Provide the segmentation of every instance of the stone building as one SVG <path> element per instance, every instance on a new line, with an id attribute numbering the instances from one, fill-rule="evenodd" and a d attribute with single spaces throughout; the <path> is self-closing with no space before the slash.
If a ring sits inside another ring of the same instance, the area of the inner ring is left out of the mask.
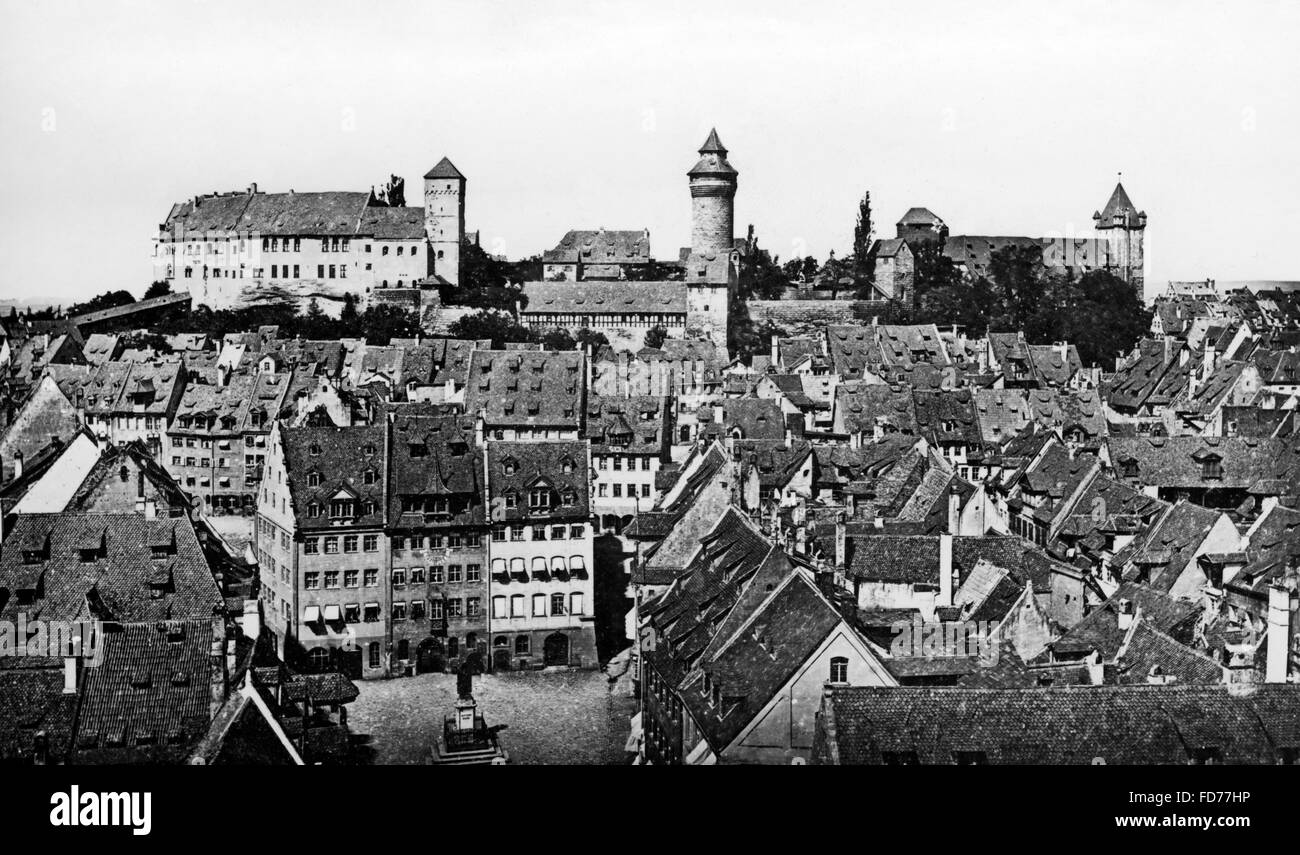
<path id="1" fill-rule="evenodd" d="M 284 302 L 305 303 L 314 297 L 326 312 L 336 315 L 347 292 L 365 304 L 375 288 L 410 287 L 433 276 L 454 284 L 458 281 L 460 246 L 464 236 L 465 177 L 445 157 L 424 176 L 424 207 L 391 205 L 388 197 L 369 192 L 266 193 L 253 184 L 247 190 L 199 195 L 173 205 L 154 240 L 155 278 L 172 284 L 177 292 L 189 291 L 195 305 L 229 309 Z"/>
<path id="2" fill-rule="evenodd" d="M 1144 235 L 1147 217 L 1134 206 L 1121 183 L 1117 183 L 1106 205 L 1092 216 L 1094 231 L 1093 235 L 1032 237 L 951 234 L 947 224 L 927 208 L 913 207 L 896 224 L 896 238 L 876 240 L 871 250 L 876 260 L 874 288 L 881 299 L 907 299 L 912 295 L 914 267 L 911 258 L 916 245 L 928 241 L 941 242 L 944 253 L 963 274 L 973 278 L 990 276 L 992 256 L 998 251 L 1011 246 L 1041 249 L 1044 267 L 1072 271 L 1076 276 L 1094 270 L 1106 270 L 1133 286 L 1140 296 L 1144 288 Z"/>

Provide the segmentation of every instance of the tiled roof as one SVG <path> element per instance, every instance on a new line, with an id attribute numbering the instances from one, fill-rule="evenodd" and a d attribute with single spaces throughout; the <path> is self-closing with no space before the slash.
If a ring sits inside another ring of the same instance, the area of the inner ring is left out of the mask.
<path id="1" fill-rule="evenodd" d="M 489 426 L 580 428 L 581 423 L 584 383 L 583 355 L 576 351 L 568 352 L 475 350 L 472 354 L 466 394 L 466 411 L 470 414 L 483 412 Z"/>
<path id="2" fill-rule="evenodd" d="M 78 701 L 78 694 L 63 692 L 64 676 L 61 668 L 17 668 L 0 670 L 0 754 L 0 762 L 31 764 L 35 752 L 38 734 L 43 733 L 47 741 L 50 762 L 58 762 L 67 759 L 74 728 Z"/>
<path id="3" fill-rule="evenodd" d="M 104 662 L 87 670 L 76 737 L 77 762 L 120 762 L 125 758 L 180 762 L 188 753 L 189 747 L 206 733 L 211 714 L 213 669 L 224 665 L 211 659 L 214 629 L 212 620 L 177 620 L 112 627 L 104 632 Z"/>
<path id="4" fill-rule="evenodd" d="M 669 441 L 667 434 L 667 409 L 671 399 L 655 396 L 611 397 L 592 394 L 588 397 L 585 436 L 591 440 L 593 453 L 607 453 L 611 452 L 660 455 Z"/>
<path id="5" fill-rule="evenodd" d="M 921 764 L 952 764 L 977 752 L 987 763 L 1064 765 L 1103 762 L 1111 764 L 1186 764 L 1202 759 L 1197 752 L 1215 750 L 1221 763 L 1277 764 L 1279 747 L 1300 744 L 1300 685 L 1264 685 L 1237 692 L 1225 686 L 1112 686 L 1037 689 L 899 688 L 852 687 L 834 688 L 824 702 L 813 763 L 880 764 L 910 753 Z"/>
<path id="6" fill-rule="evenodd" d="M 585 280 L 579 282 L 529 282 L 524 284 L 524 291 L 529 301 L 522 311 L 524 315 L 549 314 L 686 314 L 686 288 L 685 283 L 668 281 L 635 283 Z"/>
<path id="7" fill-rule="evenodd" d="M 1119 478 L 1127 482 L 1164 488 L 1192 488 L 1249 489 L 1262 482 L 1293 479 L 1293 484 L 1300 480 L 1300 457 L 1295 444 L 1279 439 L 1260 439 L 1252 437 L 1185 437 L 1111 437 L 1108 441 L 1110 458 Z M 1218 457 L 1220 461 L 1218 477 L 1205 478 L 1206 470 L 1205 461 Z"/>
<path id="8" fill-rule="evenodd" d="M 557 264 L 645 264 L 652 260 L 649 234 L 647 230 L 598 230 L 569 230 L 555 247 L 543 253 L 543 262 Z"/>
<path id="9" fill-rule="evenodd" d="M 835 413 L 842 416 L 843 430 L 849 433 L 861 432 L 871 435 L 877 426 L 903 434 L 914 435 L 918 432 L 917 418 L 914 398 L 907 389 L 880 384 L 842 384 L 836 387 Z"/>
<path id="10" fill-rule="evenodd" d="M 324 530 L 331 527 L 330 503 L 337 495 L 353 502 L 353 516 L 346 520 L 352 525 L 382 526 L 384 522 L 385 444 L 386 425 L 380 424 L 353 427 L 280 426 L 293 511 L 300 528 Z M 314 517 L 310 509 L 313 504 L 320 510 Z"/>
<path id="11" fill-rule="evenodd" d="M 590 512 L 590 478 L 586 441 L 551 441 L 519 442 L 495 441 L 488 443 L 487 479 L 489 488 L 488 501 L 492 509 L 492 520 L 504 522 L 526 520 L 567 519 L 586 519 Z M 530 492 L 538 488 L 545 489 L 550 503 L 530 508 Z M 511 507 L 511 496 L 516 507 Z"/>
<path id="12" fill-rule="evenodd" d="M 440 178 L 451 178 L 464 180 L 465 176 L 460 172 L 448 158 L 444 156 L 439 162 L 424 175 L 425 179 Z"/>
<path id="13" fill-rule="evenodd" d="M 223 606 L 223 600 L 188 518 L 149 518 L 136 513 L 61 514 L 19 515 L 0 556 L 0 586 L 11 591 L 34 588 L 37 593 L 32 605 L 22 604 L 17 596 L 11 597 L 0 613 L 11 619 L 21 610 L 33 619 L 98 619 L 125 622 L 209 617 Z"/>
<path id="14" fill-rule="evenodd" d="M 1180 684 L 1196 684 L 1213 685 L 1227 682 L 1227 669 L 1208 657 L 1194 650 L 1154 627 L 1139 614 L 1130 629 L 1116 658 L 1115 680 L 1121 684 L 1143 684 L 1155 678 Z"/>
<path id="15" fill-rule="evenodd" d="M 388 479 L 390 525 L 482 525 L 487 521 L 483 492 L 482 456 L 475 446 L 474 417 L 453 415 L 441 416 L 397 413 L 393 416 L 391 430 L 391 467 Z M 403 497 L 418 501 L 430 496 L 448 499 L 446 513 L 434 513 L 430 507 L 421 511 L 403 505 Z"/>
<path id="16" fill-rule="evenodd" d="M 932 535 L 889 535 L 857 533 L 850 525 L 847 545 L 848 557 L 847 575 L 852 579 L 913 584 L 918 583 L 939 584 L 940 537 Z M 1017 582 L 1033 581 L 1037 590 L 1048 590 L 1054 561 L 1023 539 L 1007 536 L 955 536 L 953 540 L 952 563 L 962 582 L 981 559 L 1009 571 Z"/>

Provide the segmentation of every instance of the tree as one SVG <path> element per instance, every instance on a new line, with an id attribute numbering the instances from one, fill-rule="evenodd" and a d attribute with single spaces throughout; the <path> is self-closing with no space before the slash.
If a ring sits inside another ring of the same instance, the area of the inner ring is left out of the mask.
<path id="1" fill-rule="evenodd" d="M 668 336 L 668 332 L 666 328 L 661 325 L 654 327 L 645 334 L 644 343 L 646 347 L 658 349 L 662 347 Z"/>
<path id="2" fill-rule="evenodd" d="M 361 317 L 361 332 L 369 344 L 385 346 L 394 338 L 415 338 L 421 333 L 418 316 L 413 312 L 403 308 L 389 304 L 370 305 Z"/>
<path id="3" fill-rule="evenodd" d="M 545 349 L 556 351 L 570 351 L 576 348 L 577 343 L 574 337 L 567 329 L 557 327 L 547 331 L 540 336 L 540 342 Z"/>
<path id="4" fill-rule="evenodd" d="M 874 230 L 871 213 L 870 192 L 866 191 L 860 203 L 857 221 L 855 228 L 852 261 L 852 276 L 859 293 L 859 297 L 865 299 L 871 297 L 871 290 L 874 284 L 874 266 L 875 260 L 870 251 L 873 242 Z"/>
<path id="5" fill-rule="evenodd" d="M 493 348 L 499 349 L 509 342 L 535 342 L 537 337 L 529 330 L 519 325 L 512 315 L 498 310 L 485 309 L 462 317 L 450 326 L 449 332 L 454 338 L 475 340 L 491 339 Z"/>
<path id="6" fill-rule="evenodd" d="M 339 322 L 341 337 L 353 337 L 359 332 L 360 318 L 358 313 L 356 296 L 351 292 L 345 292 L 343 299 L 343 305 L 340 313 Z"/>
<path id="7" fill-rule="evenodd" d="M 171 284 L 165 280 L 157 280 L 150 284 L 142 299 L 146 300 L 169 295 L 172 293 Z"/>
<path id="8" fill-rule="evenodd" d="M 760 299 L 769 300 L 780 299 L 790 284 L 790 278 L 774 258 L 765 250 L 759 247 L 753 235 L 751 227 L 748 251 L 741 255 L 737 274 L 738 278 L 737 287 L 742 299 Z"/>
<path id="9" fill-rule="evenodd" d="M 1037 245 L 1021 246 L 1012 244 L 995 251 L 991 257 L 989 268 L 1001 320 L 1012 329 L 1024 330 L 1029 337 L 1031 330 L 1027 328 L 1039 312 L 1039 305 L 1045 290 L 1045 270 L 1043 265 L 1041 248 Z"/>
<path id="10" fill-rule="evenodd" d="M 584 346 L 590 346 L 593 350 L 598 347 L 610 345 L 607 336 L 603 333 L 589 329 L 585 327 L 578 330 L 576 337 L 576 343 Z"/>
<path id="11" fill-rule="evenodd" d="M 73 316 L 133 304 L 136 300 L 130 293 L 124 290 L 116 290 L 103 293 L 84 303 L 71 305 L 67 311 L 68 316 Z"/>

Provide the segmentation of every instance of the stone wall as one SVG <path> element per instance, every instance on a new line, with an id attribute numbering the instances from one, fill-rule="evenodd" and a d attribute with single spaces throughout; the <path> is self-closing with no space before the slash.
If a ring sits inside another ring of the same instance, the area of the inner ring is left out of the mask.
<path id="1" fill-rule="evenodd" d="M 877 302 L 850 300 L 749 300 L 747 306 L 752 323 L 757 327 L 770 323 L 775 325 L 785 336 L 821 335 L 826 326 L 834 325 L 870 323 L 871 316 L 880 312 L 885 304 Z"/>

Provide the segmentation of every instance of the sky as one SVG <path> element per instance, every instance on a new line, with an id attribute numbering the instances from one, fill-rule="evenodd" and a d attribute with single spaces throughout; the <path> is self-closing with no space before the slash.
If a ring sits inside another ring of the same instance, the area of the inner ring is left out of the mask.
<path id="1" fill-rule="evenodd" d="M 781 257 L 849 251 L 859 197 L 870 190 L 878 235 L 893 236 L 893 224 L 910 206 L 928 206 L 957 234 L 1086 235 L 1120 174 L 1134 203 L 1147 212 L 1148 285 L 1172 279 L 1300 279 L 1291 239 L 1300 220 L 1300 172 L 1294 160 L 1300 132 L 1300 4 L 1265 2 L 781 2 L 292 2 L 0 2 L 0 298 L 73 301 L 120 288 L 141 294 L 152 278 L 151 244 L 173 201 L 216 190 L 364 190 L 394 174 L 407 178 L 407 201 L 418 205 L 422 174 L 446 154 L 467 177 L 467 221 L 490 251 L 518 258 L 552 247 L 569 228 L 650 229 L 653 254 L 672 259 L 691 234 L 686 172 L 715 125 L 739 174 L 736 232 L 753 223 L 760 245 Z"/>

